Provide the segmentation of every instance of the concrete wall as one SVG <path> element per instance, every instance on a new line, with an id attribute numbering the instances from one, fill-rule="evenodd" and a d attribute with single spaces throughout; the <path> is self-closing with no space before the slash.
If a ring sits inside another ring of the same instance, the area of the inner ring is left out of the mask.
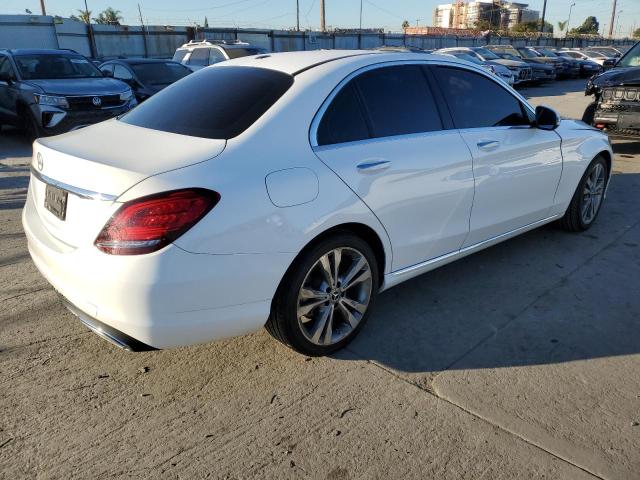
<path id="1" fill-rule="evenodd" d="M 478 46 L 488 43 L 512 44 L 520 46 L 536 44 L 555 46 L 578 47 L 602 44 L 633 44 L 632 40 L 611 41 L 600 39 L 588 40 L 584 39 L 516 38 L 491 36 L 490 39 L 469 37 L 406 35 L 399 33 L 331 33 L 246 29 L 215 28 L 197 29 L 186 27 L 172 27 L 150 26 L 143 29 L 139 26 L 92 25 L 93 40 L 92 42 L 88 26 L 83 23 L 57 17 L 29 15 L 0 15 L 0 48 L 69 48 L 87 56 L 105 59 L 121 56 L 171 58 L 177 47 L 194 38 L 216 40 L 242 40 L 256 45 L 270 51 L 288 51 L 330 49 L 361 49 L 375 48 L 383 45 L 408 46 L 424 49 L 434 49 L 459 46 Z"/>

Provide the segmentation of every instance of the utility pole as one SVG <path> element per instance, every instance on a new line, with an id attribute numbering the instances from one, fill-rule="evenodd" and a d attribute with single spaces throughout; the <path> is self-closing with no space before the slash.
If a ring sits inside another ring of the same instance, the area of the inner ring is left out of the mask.
<path id="1" fill-rule="evenodd" d="M 608 37 L 611 39 L 614 31 L 615 22 L 616 10 L 616 6 L 617 0 L 613 0 L 613 5 L 611 19 L 609 26 L 609 32 Z"/>
<path id="2" fill-rule="evenodd" d="M 142 30 L 144 53 L 145 58 L 149 56 L 148 52 L 147 37 L 144 24 L 143 17 L 141 11 L 141 7 L 139 3 L 138 2 L 139 19 L 141 24 Z"/>
<path id="3" fill-rule="evenodd" d="M 360 8 L 359 25 L 359 30 L 362 31 L 362 20 L 363 4 L 363 0 L 360 0 Z"/>
<path id="4" fill-rule="evenodd" d="M 540 30 L 539 30 L 541 33 L 544 32 L 544 28 L 545 22 L 546 12 L 547 0 L 544 0 L 543 7 L 541 24 L 540 25 Z"/>
<path id="5" fill-rule="evenodd" d="M 89 16 L 89 12 L 87 4 L 87 0 L 84 0 L 86 20 L 87 20 L 87 28 L 89 40 L 89 45 L 92 58 L 97 58 L 97 51 L 94 38 L 93 29 L 91 24 L 91 20 Z"/>
<path id="6" fill-rule="evenodd" d="M 565 34 L 565 38 L 567 37 L 569 29 L 571 16 L 572 10 L 572 8 L 576 5 L 575 2 L 573 2 L 570 7 L 569 14 L 566 26 Z"/>
<path id="7" fill-rule="evenodd" d="M 325 0 L 320 0 L 320 28 L 322 32 L 326 32 L 325 12 Z"/>
<path id="8" fill-rule="evenodd" d="M 299 12 L 300 14 L 299 4 L 299 0 L 296 0 L 296 30 L 299 31 L 300 31 L 300 19 Z"/>
<path id="9" fill-rule="evenodd" d="M 40 0 L 41 11 L 43 16 L 46 16 L 46 11 L 45 4 L 44 0 Z"/>

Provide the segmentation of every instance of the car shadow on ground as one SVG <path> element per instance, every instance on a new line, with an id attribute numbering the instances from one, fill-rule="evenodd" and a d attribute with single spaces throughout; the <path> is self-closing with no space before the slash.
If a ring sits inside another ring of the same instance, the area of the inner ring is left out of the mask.
<path id="1" fill-rule="evenodd" d="M 0 150 L 0 161 L 8 158 L 17 157 L 31 157 L 32 151 L 32 144 L 25 136 L 23 132 L 17 129 L 8 127 L 4 127 L 0 135 L 0 144 L 2 147 Z"/>
<path id="2" fill-rule="evenodd" d="M 552 225 L 545 226 L 418 277 L 381 294 L 365 328 L 347 349 L 358 357 L 401 372 L 424 373 L 448 370 L 515 367 L 565 362 L 640 353 L 640 300 L 637 289 L 640 282 L 640 198 L 636 193 L 640 187 L 640 174 L 614 175 L 609 196 L 593 228 L 583 233 L 567 233 Z"/>

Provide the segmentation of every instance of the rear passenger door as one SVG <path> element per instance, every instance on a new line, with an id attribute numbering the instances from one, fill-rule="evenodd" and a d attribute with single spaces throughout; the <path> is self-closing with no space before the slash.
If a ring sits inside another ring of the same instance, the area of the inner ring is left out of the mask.
<path id="1" fill-rule="evenodd" d="M 457 130 L 446 130 L 428 81 L 426 67 L 418 63 L 377 65 L 355 73 L 343 83 L 329 99 L 314 121 L 311 138 L 317 156 L 346 182 L 379 218 L 389 235 L 393 250 L 393 269 L 398 270 L 458 250 L 467 234 L 473 194 L 473 178 L 471 156 Z"/>
<path id="2" fill-rule="evenodd" d="M 482 74 L 463 68 L 438 66 L 433 69 L 438 79 L 437 84 L 444 95 L 455 123 L 472 154 L 475 180 L 475 195 L 471 215 L 469 236 L 465 242 L 464 248 L 545 219 L 550 212 L 562 171 L 562 157 L 560 149 L 560 137 L 553 131 L 542 130 L 532 126 L 533 116 L 518 98 L 499 83 Z"/>

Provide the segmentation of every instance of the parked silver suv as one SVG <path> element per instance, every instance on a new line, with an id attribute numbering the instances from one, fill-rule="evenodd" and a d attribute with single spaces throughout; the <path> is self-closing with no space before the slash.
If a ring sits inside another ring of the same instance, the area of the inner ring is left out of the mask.
<path id="1" fill-rule="evenodd" d="M 177 49 L 173 57 L 173 61 L 179 62 L 195 71 L 210 65 L 224 61 L 245 56 L 258 55 L 267 51 L 263 49 L 248 43 L 237 41 L 230 43 L 224 40 L 218 41 L 209 40 L 197 41 L 192 41 L 183 45 Z"/>

